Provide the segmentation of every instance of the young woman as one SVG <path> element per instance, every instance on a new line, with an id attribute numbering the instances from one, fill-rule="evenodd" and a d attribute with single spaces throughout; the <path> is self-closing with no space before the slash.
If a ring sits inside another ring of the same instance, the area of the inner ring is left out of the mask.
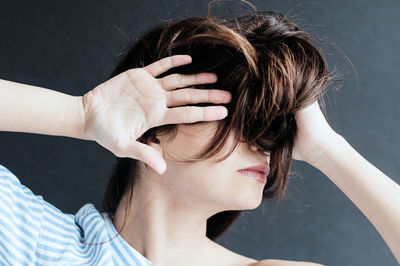
<path id="1" fill-rule="evenodd" d="M 259 261 L 233 252 L 214 242 L 237 218 L 241 210 L 257 208 L 264 198 L 284 195 L 292 158 L 305 161 L 322 171 L 351 199 L 377 229 L 400 263 L 400 186 L 366 160 L 340 135 L 331 128 L 317 104 L 328 83 L 333 80 L 323 57 L 316 47 L 311 36 L 303 31 L 281 14 L 274 12 L 254 12 L 238 18 L 217 19 L 210 16 L 181 19 L 158 25 L 147 32 L 128 46 L 124 56 L 109 79 L 81 97 L 67 95 L 43 88 L 1 80 L 0 85 L 0 130 L 65 136 L 95 141 L 119 157 L 105 194 L 102 212 L 88 202 L 74 215 L 64 213 L 29 190 L 3 165 L 0 170 L 0 262 L 9 265 L 34 264 L 45 265 L 320 265 L 316 263 L 267 259 Z"/>

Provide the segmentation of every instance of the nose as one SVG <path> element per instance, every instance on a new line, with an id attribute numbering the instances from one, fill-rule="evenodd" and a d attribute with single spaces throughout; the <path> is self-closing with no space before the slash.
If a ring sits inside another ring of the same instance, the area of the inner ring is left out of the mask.
<path id="1" fill-rule="evenodd" d="M 258 151 L 257 150 L 257 147 L 256 146 L 251 144 L 250 147 L 250 149 L 254 152 Z"/>
<path id="2" fill-rule="evenodd" d="M 257 152 L 257 150 L 258 150 L 256 146 L 252 144 L 250 144 L 250 148 L 253 152 Z M 267 156 L 269 153 L 270 152 L 265 151 L 264 154 L 265 155 Z"/>

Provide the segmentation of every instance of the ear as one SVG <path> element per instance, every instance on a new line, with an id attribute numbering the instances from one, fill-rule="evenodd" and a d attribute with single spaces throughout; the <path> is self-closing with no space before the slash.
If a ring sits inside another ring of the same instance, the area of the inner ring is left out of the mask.
<path id="1" fill-rule="evenodd" d="M 162 154 L 163 153 L 161 143 L 160 145 L 160 141 L 155 135 L 151 135 L 151 137 L 150 135 L 147 141 L 147 145 L 151 146 L 156 149 Z"/>

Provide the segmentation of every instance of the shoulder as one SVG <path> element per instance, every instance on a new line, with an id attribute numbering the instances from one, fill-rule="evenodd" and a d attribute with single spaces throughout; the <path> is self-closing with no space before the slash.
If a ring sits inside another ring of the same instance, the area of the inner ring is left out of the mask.
<path id="1" fill-rule="evenodd" d="M 236 253 L 218 244 L 211 240 L 212 246 L 213 244 L 216 251 L 214 258 L 216 257 L 222 259 L 220 265 L 235 265 L 258 266 L 325 266 L 325 265 L 314 262 L 299 261 L 295 261 L 275 259 L 265 259 L 258 261 L 255 259 Z"/>
<path id="2" fill-rule="evenodd" d="M 298 261 L 283 260 L 277 259 L 263 259 L 265 260 L 258 261 L 249 265 L 250 266 L 288 266 L 292 265 L 299 266 L 325 266 L 322 264 L 316 263 L 314 262 Z"/>

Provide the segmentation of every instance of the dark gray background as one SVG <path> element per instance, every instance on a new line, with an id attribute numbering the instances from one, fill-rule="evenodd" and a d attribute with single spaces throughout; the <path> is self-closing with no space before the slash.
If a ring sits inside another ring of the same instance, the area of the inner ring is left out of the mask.
<path id="1" fill-rule="evenodd" d="M 326 55 L 332 69 L 341 74 L 344 81 L 339 91 L 332 90 L 326 96 L 328 119 L 333 128 L 347 139 L 365 158 L 398 183 L 400 168 L 399 102 L 400 66 L 399 62 L 400 50 L 400 2 L 396 0 L 381 1 L 252 1 L 259 9 L 274 10 L 285 13 L 303 29 L 326 39 L 331 45 L 326 47 Z M 131 36 L 138 34 L 161 20 L 205 14 L 207 1 L 27 1 L 0 1 L 0 78 L 40 86 L 73 95 L 82 95 L 107 78 L 117 61 L 117 55 Z M 293 171 L 297 173 L 292 176 L 285 201 L 279 207 L 272 201 L 265 202 L 254 211 L 245 211 L 232 227 L 217 242 L 234 251 L 258 259 L 270 258 L 319 262 L 328 265 L 398 265 L 385 243 L 373 226 L 347 197 L 320 171 L 305 163 L 294 162 Z M 93 142 L 70 138 L 24 133 L 0 132 L 0 163 L 8 168 L 29 188 L 66 213 L 75 213 L 84 203 L 91 202 L 100 208 L 105 186 L 115 161 L 112 153 Z M 238 13 L 248 10 L 244 5 L 235 5 Z M 214 14 L 224 13 L 223 4 Z"/>

